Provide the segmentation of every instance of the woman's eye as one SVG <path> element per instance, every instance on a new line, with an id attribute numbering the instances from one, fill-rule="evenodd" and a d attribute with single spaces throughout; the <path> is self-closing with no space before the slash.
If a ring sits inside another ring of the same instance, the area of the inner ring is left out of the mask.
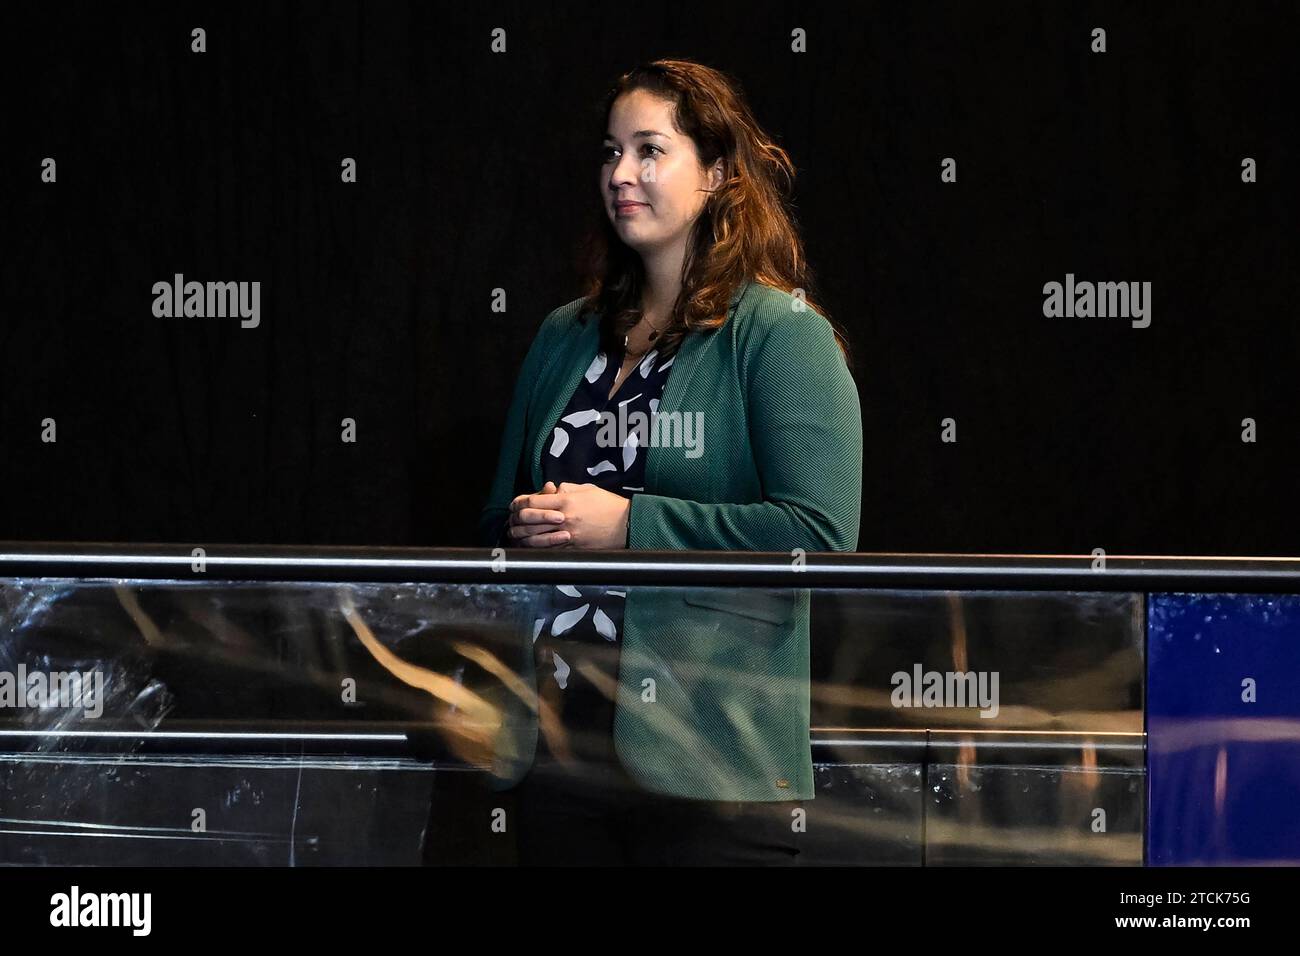
<path id="1" fill-rule="evenodd" d="M 618 152 L 618 148 L 611 146 L 603 146 L 601 154 L 603 161 L 608 162 L 613 159 Z M 647 154 L 654 155 L 650 151 L 657 153 L 663 154 L 664 150 L 657 146 L 652 144 L 644 144 L 642 148 L 643 154 Z"/>

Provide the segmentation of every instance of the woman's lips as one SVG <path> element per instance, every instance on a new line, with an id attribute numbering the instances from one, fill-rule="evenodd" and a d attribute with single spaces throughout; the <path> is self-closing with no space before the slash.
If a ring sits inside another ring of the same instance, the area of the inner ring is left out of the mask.
<path id="1" fill-rule="evenodd" d="M 614 204 L 615 211 L 625 213 L 632 212 L 638 209 L 648 206 L 648 204 L 644 203 L 628 201 L 619 201 Z"/>

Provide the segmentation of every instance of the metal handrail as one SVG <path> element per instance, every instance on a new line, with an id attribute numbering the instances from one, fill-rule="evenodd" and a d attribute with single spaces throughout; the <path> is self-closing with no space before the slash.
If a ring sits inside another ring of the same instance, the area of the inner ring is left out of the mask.
<path id="1" fill-rule="evenodd" d="M 96 542 L 0 542 L 0 578 L 42 577 L 92 579 L 474 583 L 495 585 L 580 582 L 678 586 L 707 585 L 939 590 L 1154 591 L 1300 593 L 1300 557 L 1270 557 L 1107 555 L 1103 565 L 1092 555 L 977 554 L 694 551 L 585 551 L 565 549 L 420 548 L 163 543 L 131 544 Z M 196 570 L 195 548 L 201 548 L 201 570 Z"/>

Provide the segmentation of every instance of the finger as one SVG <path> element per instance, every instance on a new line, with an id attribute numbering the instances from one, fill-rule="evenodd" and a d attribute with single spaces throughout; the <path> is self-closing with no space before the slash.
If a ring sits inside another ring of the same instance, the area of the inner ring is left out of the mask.
<path id="1" fill-rule="evenodd" d="M 541 492 L 516 496 L 511 502 L 509 509 L 511 513 L 530 507 L 548 507 L 545 503 L 539 505 L 533 503 L 532 499 L 544 496 L 550 498 L 555 496 L 557 492 L 554 482 L 547 481 Z"/>
<path id="2" fill-rule="evenodd" d="M 551 531 L 531 535 L 526 538 L 522 539 L 524 544 L 529 547 L 550 547 L 563 545 L 569 541 L 572 535 L 567 531 Z"/>
<path id="3" fill-rule="evenodd" d="M 521 496 L 521 499 L 515 499 L 521 503 L 513 508 L 516 514 L 523 509 L 561 510 L 561 506 L 564 500 L 564 496 L 558 493 L 548 494 L 537 493 L 527 496 Z"/>
<path id="4" fill-rule="evenodd" d="M 517 523 L 534 524 L 540 523 L 547 524 L 559 524 L 564 522 L 565 516 L 563 511 L 533 508 L 523 508 L 513 516 L 513 521 Z"/>
<path id="5" fill-rule="evenodd" d="M 508 534 L 511 539 L 518 540 L 528 537 L 564 530 L 569 530 L 551 523 L 523 523 L 519 524 L 513 524 L 509 527 Z"/>

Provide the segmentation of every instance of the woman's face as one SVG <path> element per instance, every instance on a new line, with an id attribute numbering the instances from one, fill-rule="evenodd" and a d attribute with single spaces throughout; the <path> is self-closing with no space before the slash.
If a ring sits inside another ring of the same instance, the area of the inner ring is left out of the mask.
<path id="1" fill-rule="evenodd" d="M 607 214 L 615 231 L 628 246 L 644 254 L 682 243 L 683 248 L 691 226 L 704 207 L 709 191 L 722 182 L 720 159 L 711 172 L 702 168 L 694 141 L 673 126 L 671 102 L 639 88 L 616 99 L 611 108 L 603 150 L 600 185 Z"/>

